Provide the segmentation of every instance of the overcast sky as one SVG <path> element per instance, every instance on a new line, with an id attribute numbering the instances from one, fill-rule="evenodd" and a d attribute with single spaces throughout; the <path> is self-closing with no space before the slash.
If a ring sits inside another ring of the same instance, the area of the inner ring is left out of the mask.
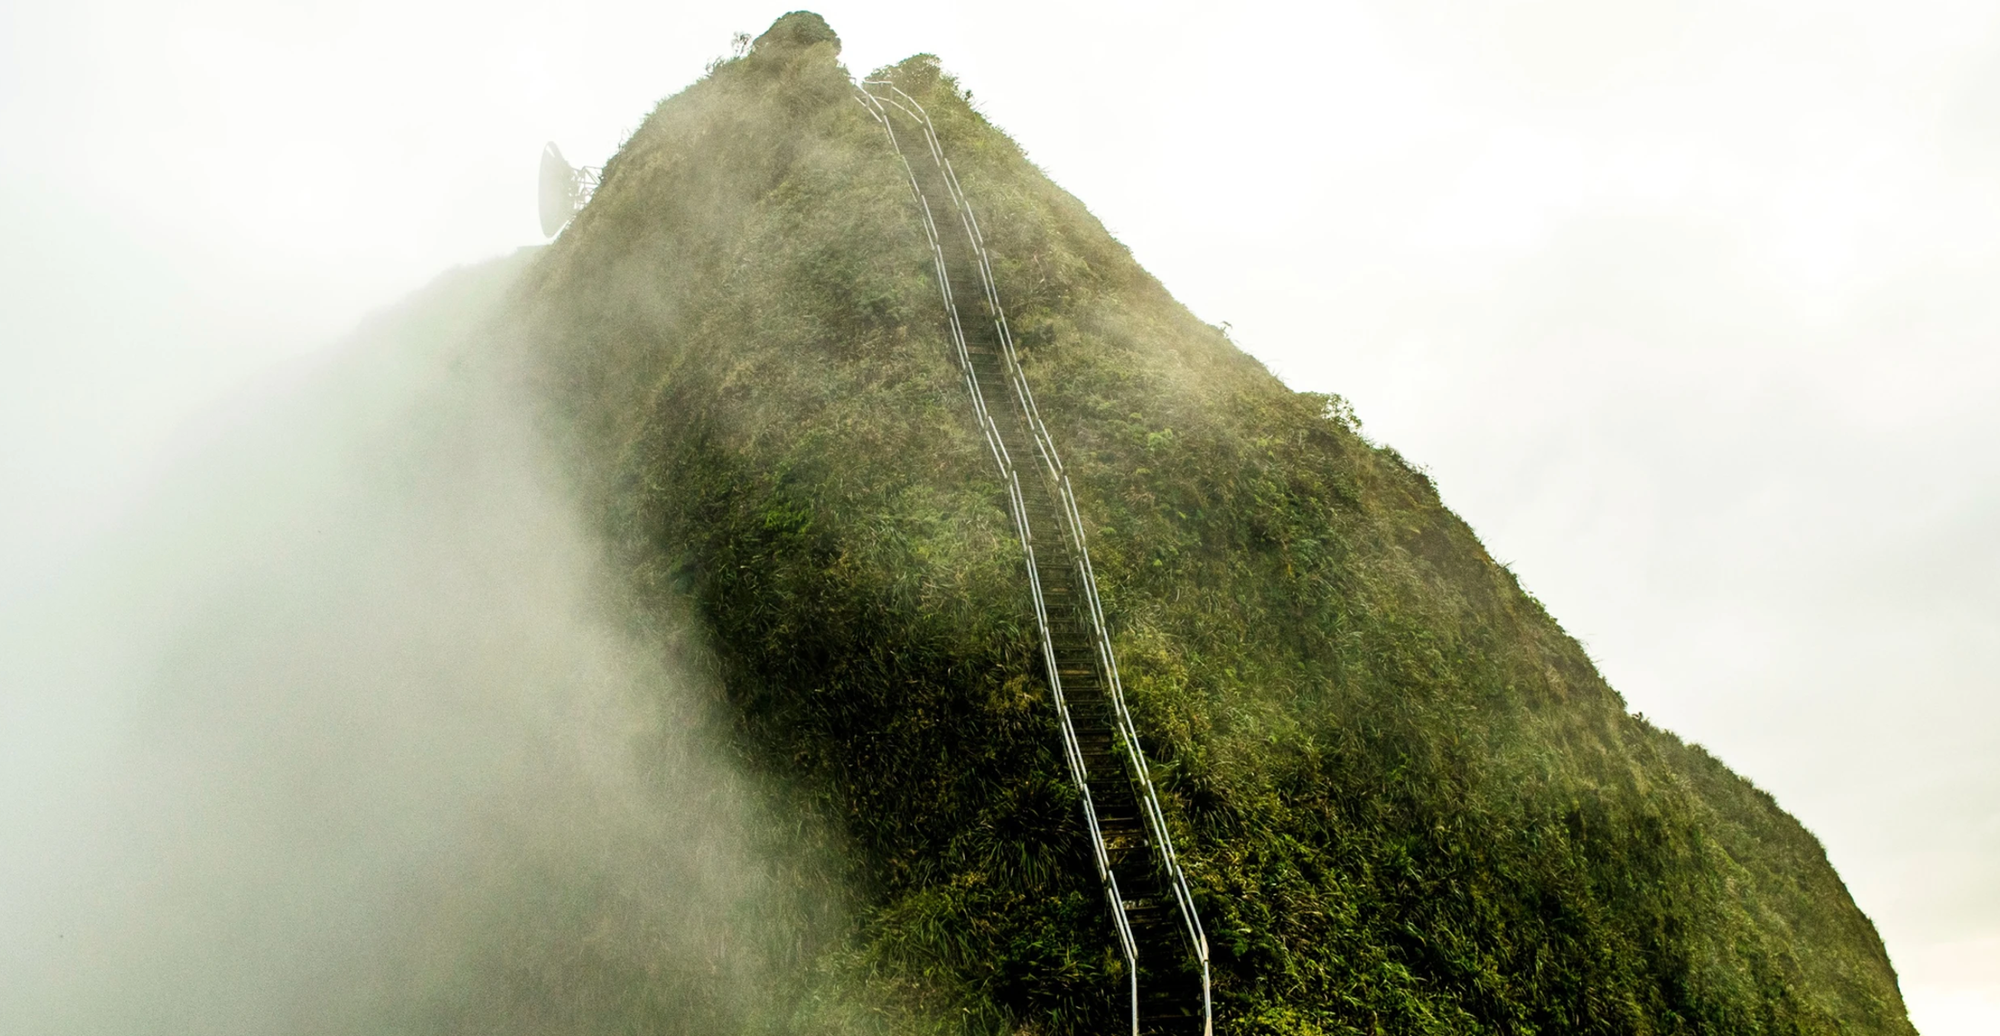
<path id="1" fill-rule="evenodd" d="M 1432 471 L 1446 499 L 1589 650 L 1635 709 L 1718 752 L 1813 829 L 1888 943 L 1918 1027 L 1929 1036 L 2000 1033 L 2000 345 L 2000 9 L 1989 3 L 1521 3 L 1103 4 L 1017 0 L 1005 4 L 821 3 L 858 72 L 928 49 L 960 75 L 982 109 L 1107 223 L 1179 297 L 1298 387 L 1352 399 L 1370 435 Z M 445 269 L 535 242 L 534 159 L 549 138 L 577 161 L 599 164 L 652 107 L 785 8 L 742 3 L 20 3 L 0 5 L 0 358 L 0 596 L 26 601 L 194 442 L 214 408 Z"/>

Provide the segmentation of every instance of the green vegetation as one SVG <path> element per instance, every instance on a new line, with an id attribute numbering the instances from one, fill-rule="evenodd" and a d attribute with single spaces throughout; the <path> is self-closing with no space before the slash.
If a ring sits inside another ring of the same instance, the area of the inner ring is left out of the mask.
<path id="1" fill-rule="evenodd" d="M 1705 752 L 1629 714 L 1577 645 L 1394 451 L 1368 442 L 1340 398 L 1292 391 L 1177 303 L 1076 200 L 1051 183 L 927 55 L 883 71 L 926 105 L 988 234 L 1000 287 L 1045 417 L 1071 465 L 1128 686 L 1216 953 L 1219 1030 L 1230 1033 L 1911 1033 L 1884 948 L 1809 832 Z M 552 412 L 654 629 L 705 645 L 726 697 L 733 744 L 793 818 L 767 846 L 810 900 L 839 899 L 838 919 L 799 929 L 784 969 L 801 977 L 745 1023 L 782 1030 L 1111 1032 L 1109 937 L 1037 667 L 1022 578 L 993 466 L 973 426 L 906 179 L 881 130 L 854 101 L 834 36 L 815 15 L 791 14 L 740 57 L 659 106 L 612 162 L 595 200 L 526 276 L 510 305 Z"/>

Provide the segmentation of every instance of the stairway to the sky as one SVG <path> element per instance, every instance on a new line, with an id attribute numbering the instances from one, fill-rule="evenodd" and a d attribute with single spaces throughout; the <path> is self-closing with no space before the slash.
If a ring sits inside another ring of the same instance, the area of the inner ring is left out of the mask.
<path id="1" fill-rule="evenodd" d="M 888 82 L 863 83 L 859 100 L 883 126 L 903 159 L 931 245 L 953 341 L 975 415 L 1007 485 L 1010 508 L 1022 546 L 1051 695 L 1062 722 L 1065 756 L 1077 784 L 1113 926 L 1128 966 L 1125 994 L 1134 1035 L 1213 1036 L 1207 949 L 1198 916 L 1172 846 L 1122 692 L 1073 493 L 1013 348 L 978 224 L 922 107 Z"/>

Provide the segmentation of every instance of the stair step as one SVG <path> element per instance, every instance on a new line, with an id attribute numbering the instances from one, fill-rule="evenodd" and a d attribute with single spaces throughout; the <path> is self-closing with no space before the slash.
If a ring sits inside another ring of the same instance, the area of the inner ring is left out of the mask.
<path id="1" fill-rule="evenodd" d="M 1182 969 L 1190 963 L 1179 905 L 1156 870 L 1157 859 L 1130 774 L 1130 763 L 1099 667 L 1097 631 L 1081 609 L 1090 592 L 1067 537 L 1067 502 L 1048 480 L 1037 437 L 1017 395 L 1019 369 L 1009 360 L 974 243 L 921 127 L 903 111 L 890 105 L 885 112 L 931 219 L 942 261 L 942 287 L 950 299 L 971 382 L 992 422 L 987 431 L 1011 460 L 1020 490 L 1017 532 L 1032 549 L 1032 561 L 1045 605 L 1051 683 L 1060 683 L 1106 852 L 1131 921 L 1141 964 L 1137 1029 L 1142 1036 L 1205 1036 L 1207 1028 L 1200 977 Z"/>

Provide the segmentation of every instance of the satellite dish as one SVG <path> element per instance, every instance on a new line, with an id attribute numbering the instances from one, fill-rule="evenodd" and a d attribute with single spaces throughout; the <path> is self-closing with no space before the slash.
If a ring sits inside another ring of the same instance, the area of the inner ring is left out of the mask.
<path id="1" fill-rule="evenodd" d="M 601 170 L 590 167 L 573 167 L 565 160 L 556 144 L 551 142 L 546 144 L 541 157 L 538 196 L 540 221 L 545 236 L 554 237 L 587 202 L 598 185 Z"/>

